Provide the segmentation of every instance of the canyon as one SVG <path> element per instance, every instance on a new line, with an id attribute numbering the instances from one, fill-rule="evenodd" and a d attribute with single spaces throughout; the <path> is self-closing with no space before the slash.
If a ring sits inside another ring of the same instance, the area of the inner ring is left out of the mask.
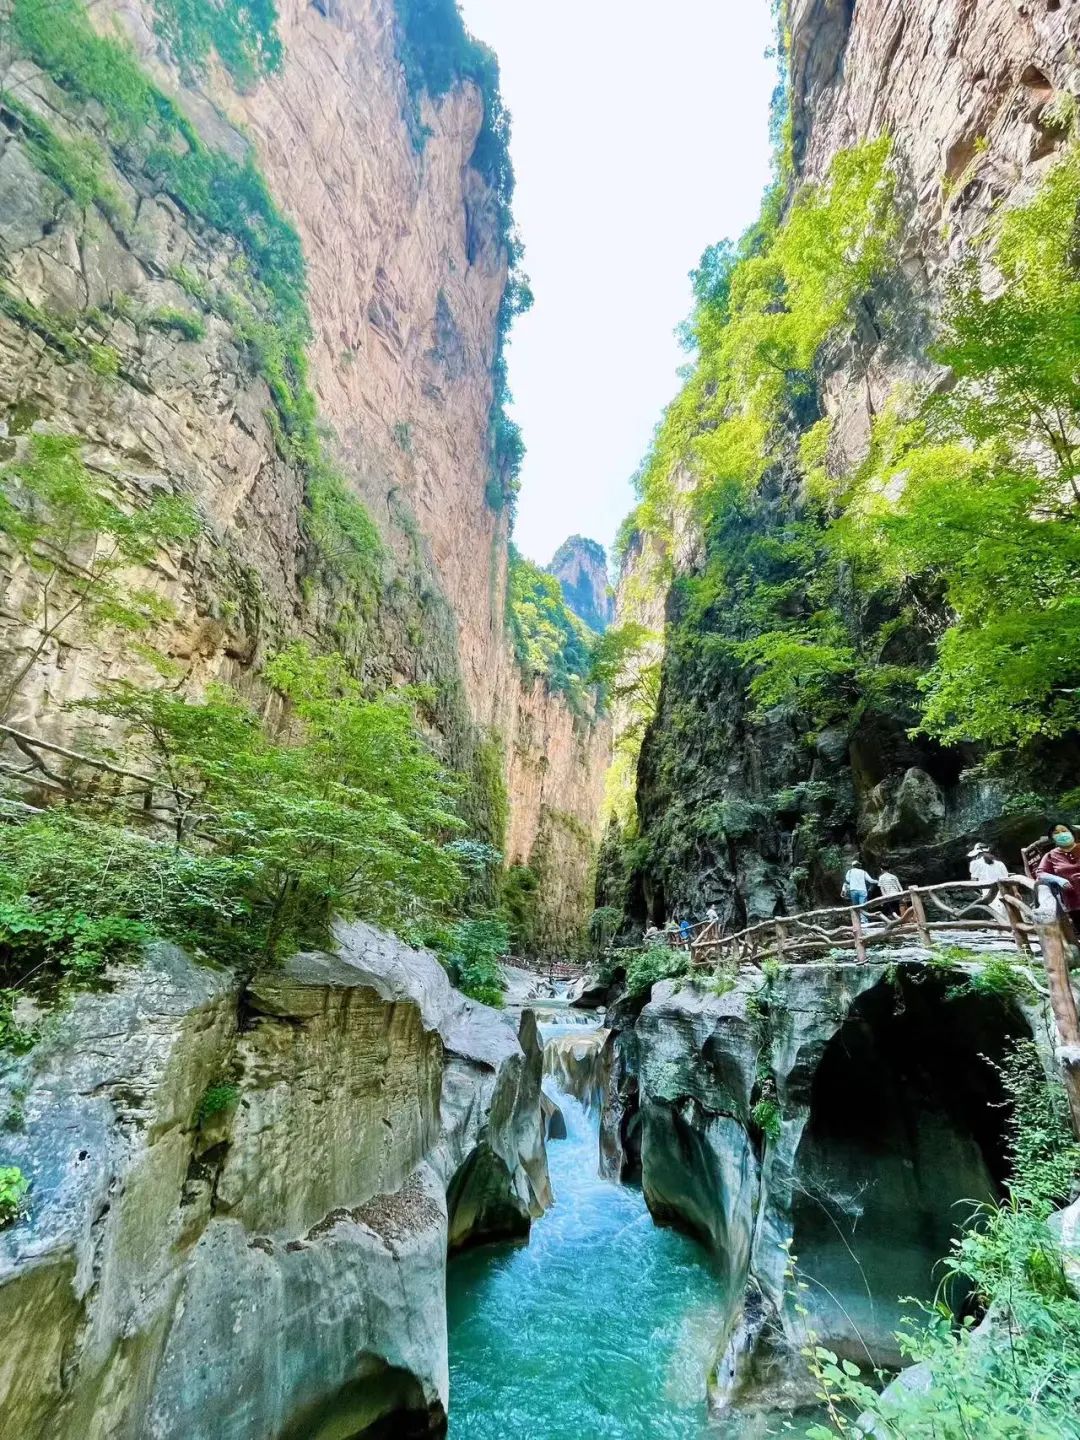
<path id="1" fill-rule="evenodd" d="M 781 8 L 774 183 L 744 240 L 711 246 L 696 272 L 685 384 L 658 428 L 614 553 L 574 533 L 541 570 L 511 543 L 522 440 L 508 412 L 506 336 L 531 299 L 513 219 L 508 123 L 494 55 L 468 34 L 453 0 L 98 0 L 11 0 L 0 25 L 0 1440 L 378 1440 L 382 1437 L 752 1436 L 777 1423 L 814 1437 L 859 1431 L 916 1440 L 940 1431 L 890 1426 L 888 1405 L 954 1382 L 987 1436 L 1073 1434 L 1080 1383 L 1075 1139 L 1059 1077 L 1080 1063 L 1059 1025 L 1073 938 L 1066 902 L 1026 881 L 1024 921 L 972 939 L 956 911 L 926 943 L 864 946 L 882 912 L 823 920 L 856 853 L 921 885 L 965 875 L 974 842 L 987 840 L 1019 873 L 1022 847 L 1077 802 L 1072 617 L 1080 174 L 1080 14 L 1057 0 L 791 0 Z M 721 936 L 767 920 L 776 948 L 717 959 L 648 927 L 710 907 Z M 977 628 L 988 611 L 1006 648 L 962 652 L 961 688 L 992 701 L 934 717 L 943 664 Z M 905 1296 L 931 1305 L 943 1261 L 952 1281 L 944 1307 L 902 1343 Z M 1020 401 L 1032 370 L 1061 413 L 1043 438 Z M 813 908 L 814 958 L 785 953 L 785 921 Z M 1005 1379 L 978 1359 L 999 1326 L 1022 1358 Z M 1000 545 L 997 574 L 957 572 L 984 532 Z M 1011 369 L 973 366 L 1021 330 Z M 993 611 L 1019 585 L 1029 609 Z"/>

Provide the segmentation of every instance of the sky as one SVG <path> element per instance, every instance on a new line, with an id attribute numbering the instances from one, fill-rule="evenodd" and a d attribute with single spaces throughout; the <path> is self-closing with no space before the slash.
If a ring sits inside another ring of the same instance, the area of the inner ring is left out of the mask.
<path id="1" fill-rule="evenodd" d="M 567 535 L 581 533 L 610 546 L 620 521 L 634 504 L 630 483 L 665 406 L 678 390 L 678 368 L 688 360 L 672 333 L 692 305 L 688 273 L 709 243 L 740 233 L 756 216 L 768 174 L 767 104 L 775 81 L 775 64 L 763 54 L 773 41 L 767 0 L 460 0 L 467 25 L 500 56 L 503 97 L 513 117 L 512 155 L 517 177 L 514 211 L 525 245 L 525 264 L 536 298 L 532 310 L 516 320 L 508 353 L 514 414 L 527 446 L 515 539 L 524 554 L 544 565 Z"/>

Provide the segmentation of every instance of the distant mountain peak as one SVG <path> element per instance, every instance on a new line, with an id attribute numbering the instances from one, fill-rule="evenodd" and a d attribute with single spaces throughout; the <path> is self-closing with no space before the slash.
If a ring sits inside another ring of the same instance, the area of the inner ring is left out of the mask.
<path id="1" fill-rule="evenodd" d="M 548 572 L 558 579 L 567 607 L 589 627 L 599 633 L 607 629 L 614 617 L 614 598 L 609 587 L 606 551 L 598 542 L 575 534 L 560 545 L 548 567 Z"/>

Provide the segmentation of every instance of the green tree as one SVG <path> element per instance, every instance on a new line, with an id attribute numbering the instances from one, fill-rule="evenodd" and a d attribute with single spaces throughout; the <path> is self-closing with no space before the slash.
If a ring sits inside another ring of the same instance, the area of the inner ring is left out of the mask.
<path id="1" fill-rule="evenodd" d="M 78 439 L 56 435 L 32 435 L 27 455 L 0 468 L 0 533 L 9 552 L 9 564 L 21 562 L 25 569 L 27 596 L 22 618 L 35 633 L 25 657 L 14 658 L 0 702 L 0 714 L 7 715 L 19 688 L 51 646 L 69 642 L 78 630 L 101 632 L 113 629 L 144 638 L 174 613 L 170 604 L 149 588 L 131 582 L 130 570 L 151 565 L 165 548 L 194 538 L 200 525 L 190 503 L 178 496 L 157 496 L 147 505 L 127 510 L 109 495 L 104 477 L 95 476 L 82 461 Z"/>
<path id="2" fill-rule="evenodd" d="M 394 927 L 453 906 L 463 882 L 462 869 L 448 843 L 464 828 L 455 811 L 458 783 L 443 770 L 419 734 L 407 697 L 366 699 L 338 656 L 316 657 L 298 645 L 269 662 L 265 676 L 287 703 L 287 723 L 280 737 L 271 737 L 243 701 L 221 689 L 197 703 L 167 691 L 117 684 L 101 699 L 80 704 L 82 712 L 124 722 L 128 737 L 127 751 L 160 777 L 171 798 L 170 815 L 177 845 L 204 847 L 244 868 L 254 879 L 246 891 L 262 947 L 271 957 L 300 944 L 327 944 L 332 919 L 362 916 Z"/>
<path id="3" fill-rule="evenodd" d="M 934 663 L 925 681 L 924 728 L 941 739 L 1009 747 L 1075 732 L 1080 673 L 1080 601 L 1076 580 L 1080 563 L 1077 510 L 1080 493 L 1080 277 L 1076 240 L 1080 203 L 1080 146 L 1074 145 L 1052 171 L 1033 201 L 1003 215 L 990 252 L 1002 280 L 988 295 L 974 266 L 963 263 L 952 277 L 936 354 L 952 373 L 954 383 L 907 406 L 914 418 L 902 424 L 893 413 L 877 423 L 871 458 L 839 498 L 845 513 L 835 528 L 848 555 L 872 559 L 892 584 L 944 600 Z"/>

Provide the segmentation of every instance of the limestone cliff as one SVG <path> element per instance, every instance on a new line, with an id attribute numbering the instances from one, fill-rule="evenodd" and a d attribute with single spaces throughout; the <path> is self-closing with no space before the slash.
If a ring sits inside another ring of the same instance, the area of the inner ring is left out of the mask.
<path id="1" fill-rule="evenodd" d="M 1020 844 L 1041 832 L 1045 816 L 1025 796 L 1068 788 L 1076 757 L 1075 732 L 1038 751 L 1026 774 L 981 770 L 977 744 L 943 744 L 918 732 L 918 708 L 875 704 L 871 685 L 853 685 L 828 722 L 815 724 L 797 704 L 754 703 L 754 666 L 739 647 L 755 639 L 753 606 L 772 606 L 782 625 L 829 603 L 841 617 L 840 630 L 854 647 L 886 622 L 842 577 L 827 602 L 812 594 L 821 550 L 770 570 L 769 546 L 797 548 L 808 484 L 797 446 L 829 422 L 823 474 L 849 476 L 867 456 L 871 423 L 916 384 L 948 389 L 948 378 L 928 354 L 934 326 L 956 263 L 985 261 L 989 220 L 1030 199 L 1071 142 L 1061 114 L 1072 114 L 1080 82 L 1076 58 L 1080 35 L 1076 6 L 996 0 L 969 6 L 948 0 L 795 0 L 790 6 L 790 150 L 769 221 L 782 227 L 807 187 L 824 180 L 837 156 L 889 135 L 898 232 L 887 270 L 855 297 L 843 324 L 802 368 L 790 366 L 788 394 L 769 424 L 786 442 L 754 440 L 755 455 L 769 458 L 759 471 L 748 463 L 745 496 L 693 537 L 702 508 L 687 503 L 683 461 L 657 479 L 620 585 L 621 616 L 640 614 L 642 589 L 669 639 L 657 693 L 633 713 L 617 714 L 616 755 L 627 748 L 636 766 L 636 801 L 629 832 L 641 831 L 640 859 L 616 899 L 640 920 L 719 903 L 726 924 L 805 907 L 817 898 L 836 898 L 845 857 L 860 846 L 873 866 L 887 857 L 902 876 L 931 880 L 964 873 L 972 837 L 992 840 L 1015 867 Z M 926 671 L 951 613 L 933 587 L 913 601 L 879 653 L 879 663 Z M 674 409 L 673 429 L 708 444 L 719 418 L 690 412 L 709 403 L 709 376 L 694 401 L 692 385 Z M 691 482 L 720 485 L 744 463 L 737 439 L 729 456 L 713 452 Z M 715 555 L 716 590 L 691 588 Z"/>
<path id="2" fill-rule="evenodd" d="M 592 630 L 601 633 L 609 626 L 614 616 L 614 602 L 608 581 L 606 552 L 597 542 L 576 535 L 571 537 L 558 548 L 548 568 L 549 572 L 559 580 L 567 605 Z"/>
<path id="3" fill-rule="evenodd" d="M 936 1266 L 961 1220 L 962 1199 L 994 1197 L 1004 1175 L 999 1075 L 985 1057 L 1000 1058 L 1010 1040 L 1042 1025 L 1009 1000 L 970 991 L 946 999 L 947 982 L 905 966 L 898 977 L 881 965 L 787 965 L 775 979 L 745 972 L 725 995 L 702 987 L 660 982 L 637 1018 L 611 1009 L 615 1085 L 604 1091 L 604 1164 L 614 1176 L 640 1166 L 643 1189 L 654 1219 L 689 1231 L 711 1250 L 721 1271 L 728 1312 L 709 1386 L 714 1409 L 792 1407 L 812 1401 L 815 1385 L 802 1360 L 807 1336 L 858 1362 L 898 1368 L 899 1296 L 933 1296 Z M 806 1288 L 796 1289 L 785 1272 L 792 1256 Z"/>
<path id="4" fill-rule="evenodd" d="M 31 1216 L 0 1235 L 1 1435 L 6 1440 L 109 1436 L 249 1440 L 369 1434 L 381 1422 L 415 1437 L 444 1433 L 448 1395 L 445 1284 L 447 1246 L 524 1233 L 550 1199 L 540 1117 L 541 1054 L 531 1014 L 524 1016 L 520 1041 L 508 1019 L 453 992 L 437 962 L 361 925 L 341 932 L 339 955 L 302 955 L 244 988 L 224 972 L 200 968 L 172 946 L 155 947 L 143 965 L 114 973 L 111 993 L 80 996 L 2 1081 L 6 1154 L 31 1180 Z"/>
<path id="5" fill-rule="evenodd" d="M 134 578 L 171 610 L 154 639 L 192 693 L 219 678 L 258 694 L 261 663 L 286 639 L 303 635 L 342 651 L 372 684 L 417 680 L 434 686 L 433 718 L 452 763 L 474 773 L 495 746 L 510 793 L 510 852 L 529 855 L 552 809 L 592 835 L 606 746 L 556 698 L 519 674 L 504 621 L 508 515 L 492 484 L 493 368 L 506 319 L 508 266 L 505 202 L 474 162 L 485 119 L 485 99 L 472 80 L 446 84 L 435 99 L 403 69 L 401 21 L 390 0 L 311 5 L 291 0 L 278 10 L 279 66 L 238 81 L 213 53 L 197 66 L 161 20 L 172 11 L 133 1 L 92 7 L 97 33 L 124 38 L 175 117 L 170 143 L 231 170 L 239 190 L 214 212 L 213 186 L 202 211 L 125 130 L 125 117 L 81 93 L 24 6 L 7 69 L 0 137 L 0 458 L 25 457 L 32 435 L 57 431 L 77 437 L 89 468 L 133 504 L 161 494 L 188 497 L 204 522 L 196 542 L 172 546 Z M 2 620 L 6 678 L 17 681 L 7 718 L 55 736 L 69 726 L 58 705 L 93 692 L 103 679 L 154 673 L 124 638 L 66 632 L 34 656 L 33 579 L 9 564 Z M 305 361 L 281 350 L 263 273 L 290 248 L 286 231 L 266 244 L 265 194 L 300 236 L 310 337 Z M 331 539 L 309 452 L 315 443 L 377 524 L 386 553 L 359 578 Z M 96 179 L 87 193 L 41 156 L 53 142 L 86 147 Z M 250 248 L 264 246 L 264 269 L 252 268 Z M 521 782 L 543 766 L 544 785 Z"/>

